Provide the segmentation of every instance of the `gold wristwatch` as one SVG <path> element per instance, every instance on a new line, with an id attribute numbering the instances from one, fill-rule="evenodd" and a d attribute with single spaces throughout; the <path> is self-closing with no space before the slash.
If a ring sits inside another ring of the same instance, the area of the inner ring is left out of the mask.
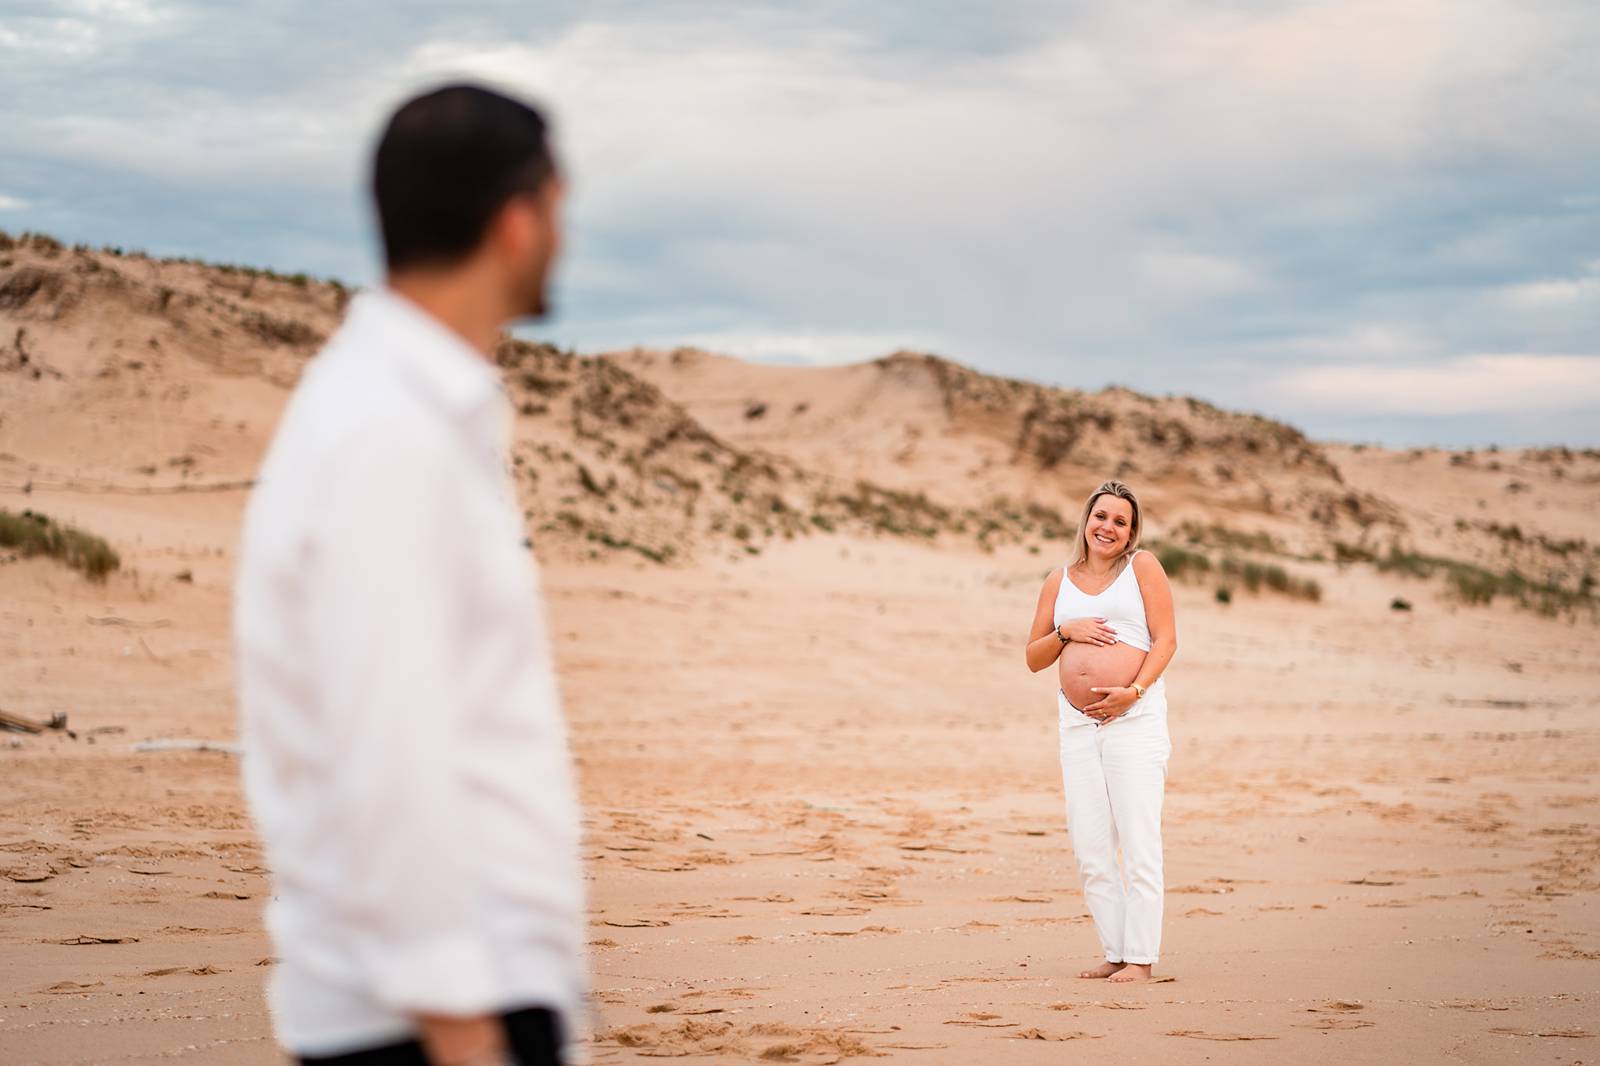
<path id="1" fill-rule="evenodd" d="M 1134 689 L 1136 693 L 1136 699 L 1142 699 L 1146 692 L 1147 688 L 1138 684 L 1137 682 L 1132 682 L 1130 687 Z"/>

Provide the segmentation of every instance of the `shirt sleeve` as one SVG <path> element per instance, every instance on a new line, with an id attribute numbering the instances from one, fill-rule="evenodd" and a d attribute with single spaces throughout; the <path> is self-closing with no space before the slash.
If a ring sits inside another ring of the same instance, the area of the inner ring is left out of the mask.
<path id="1" fill-rule="evenodd" d="M 334 880 L 336 912 L 347 916 L 351 941 L 375 996 L 392 1009 L 413 1013 L 474 1014 L 502 1007 L 491 945 L 477 922 L 475 853 L 463 761 L 463 618 L 472 607 L 466 562 L 473 530 L 463 527 L 463 496 L 470 491 L 462 448 L 439 433 L 391 425 L 371 428 L 340 448 L 325 472 L 306 605 L 319 707 L 330 746 L 320 753 L 333 807 L 322 816 L 345 877 Z"/>

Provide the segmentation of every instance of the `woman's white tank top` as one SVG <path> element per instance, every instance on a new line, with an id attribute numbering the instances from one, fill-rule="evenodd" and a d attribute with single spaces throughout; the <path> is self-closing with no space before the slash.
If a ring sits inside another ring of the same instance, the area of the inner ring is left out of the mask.
<path id="1" fill-rule="evenodd" d="M 1074 618 L 1103 617 L 1117 634 L 1119 641 L 1143 651 L 1150 651 L 1151 643 L 1141 591 L 1134 571 L 1133 560 L 1139 552 L 1128 558 L 1122 570 L 1105 590 L 1097 595 L 1086 594 L 1076 586 L 1065 567 L 1054 609 L 1054 621 L 1057 626 Z"/>

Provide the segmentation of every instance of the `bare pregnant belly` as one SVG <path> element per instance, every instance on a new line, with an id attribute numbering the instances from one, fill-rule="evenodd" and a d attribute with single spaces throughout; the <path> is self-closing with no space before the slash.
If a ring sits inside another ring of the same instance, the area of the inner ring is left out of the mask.
<path id="1" fill-rule="evenodd" d="M 1091 688 L 1127 686 L 1136 678 L 1147 653 L 1127 644 L 1104 646 L 1073 642 L 1064 649 L 1058 662 L 1059 683 L 1069 702 L 1080 710 L 1099 700 L 1102 695 L 1091 692 Z"/>

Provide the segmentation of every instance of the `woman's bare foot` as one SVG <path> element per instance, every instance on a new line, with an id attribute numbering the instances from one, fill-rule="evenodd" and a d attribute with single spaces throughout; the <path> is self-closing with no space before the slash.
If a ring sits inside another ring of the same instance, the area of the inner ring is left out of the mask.
<path id="1" fill-rule="evenodd" d="M 1079 977 L 1085 979 L 1106 979 L 1124 969 L 1125 963 L 1114 963 L 1108 961 L 1090 969 L 1080 972 Z"/>
<path id="2" fill-rule="evenodd" d="M 1123 964 L 1118 966 L 1114 975 L 1108 977 L 1109 981 L 1115 983 L 1132 983 L 1149 981 L 1152 975 L 1152 966 L 1141 964 Z"/>

